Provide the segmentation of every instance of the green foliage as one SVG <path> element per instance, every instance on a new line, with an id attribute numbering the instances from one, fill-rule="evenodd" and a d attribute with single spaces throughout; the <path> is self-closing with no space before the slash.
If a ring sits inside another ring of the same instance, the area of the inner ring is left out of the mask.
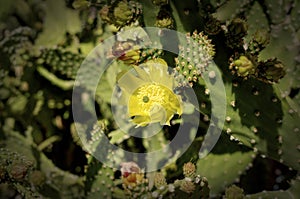
<path id="1" fill-rule="evenodd" d="M 300 54 L 300 22 L 298 1 L 245 0 L 241 1 L 227 0 L 182 1 L 172 0 L 104 0 L 45 0 L 18 0 L 14 2 L 6 0 L 0 6 L 0 189 L 0 197 L 43 198 L 222 198 L 295 198 L 299 196 L 300 96 Z M 121 94 L 116 85 L 117 79 L 134 67 L 158 58 L 164 59 L 173 70 L 169 71 L 177 82 L 175 92 L 185 100 L 182 117 L 176 115 L 171 121 L 171 126 L 163 126 L 152 136 L 152 128 L 135 128 L 124 110 L 115 108 L 122 104 L 110 99 Z M 207 137 L 209 128 L 220 123 L 212 113 L 216 108 L 211 98 L 216 96 L 221 98 L 216 82 L 216 72 L 211 70 L 212 62 L 216 64 L 221 73 L 226 95 L 226 116 L 220 138 L 209 154 L 199 152 Z M 179 127 L 184 127 L 184 142 L 192 141 L 186 152 L 181 155 L 186 146 L 164 148 L 163 152 L 154 155 L 150 154 L 171 144 Z M 143 41 L 149 34 L 143 27 L 158 27 L 158 41 L 141 46 Z M 169 38 L 164 27 L 186 34 L 186 38 Z M 104 44 L 107 38 L 113 43 L 107 51 L 91 51 L 99 44 Z M 159 49 L 167 46 L 167 39 L 173 40 L 171 46 L 178 50 L 178 55 Z M 123 38 L 118 34 L 137 27 L 138 31 Z M 189 85 L 197 96 L 193 100 L 183 88 Z M 250 174 L 261 176 L 265 181 L 258 184 L 251 184 L 255 177 Z M 267 170 L 259 169 L 259 158 L 267 159 L 264 166 Z M 73 114 L 82 114 L 83 120 L 74 122 Z M 88 118 L 95 112 L 97 116 L 94 121 Z M 73 88 L 79 96 L 72 99 Z M 203 79 L 208 76 L 211 87 Z M 144 158 L 139 157 L 140 153 L 148 153 Z M 103 71 L 102 79 L 95 81 Z M 129 157 L 127 151 L 136 153 Z M 107 146 L 108 141 L 113 147 Z"/>

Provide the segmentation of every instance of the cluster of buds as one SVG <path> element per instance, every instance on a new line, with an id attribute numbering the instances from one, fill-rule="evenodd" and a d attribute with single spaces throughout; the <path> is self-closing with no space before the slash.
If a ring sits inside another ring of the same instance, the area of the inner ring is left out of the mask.
<path id="1" fill-rule="evenodd" d="M 209 192 L 208 182 L 206 178 L 196 174 L 196 166 L 191 162 L 184 164 L 183 169 L 184 178 L 176 180 L 172 183 L 167 183 L 166 179 L 163 173 L 159 172 L 155 173 L 153 180 L 154 187 L 149 189 L 150 183 L 148 185 L 148 180 L 144 178 L 144 174 L 136 163 L 132 162 L 125 162 L 121 164 L 121 171 L 122 175 L 123 187 L 132 198 L 173 198 L 179 195 L 194 198 L 208 198 Z"/>
<path id="2" fill-rule="evenodd" d="M 257 30 L 253 35 L 249 43 L 245 44 L 243 49 L 244 53 L 237 53 L 230 58 L 230 63 L 229 68 L 232 72 L 234 74 L 245 79 L 249 77 L 253 77 L 266 83 L 277 83 L 286 73 L 286 69 L 282 62 L 275 58 L 272 58 L 265 61 L 258 61 L 258 56 L 261 51 L 269 44 L 270 40 L 270 36 L 268 30 Z M 230 41 L 230 43 L 233 43 L 231 47 L 240 47 L 243 43 L 243 37 L 246 35 L 247 27 L 245 23 L 242 19 L 237 18 L 231 22 L 231 23 L 228 27 L 227 37 L 230 38 L 232 37 L 234 41 Z"/>
<path id="3" fill-rule="evenodd" d="M 125 64 L 130 65 L 132 64 L 135 65 L 142 63 L 147 60 L 152 59 L 158 58 L 162 53 L 162 50 L 158 49 L 150 48 L 140 48 L 138 41 L 136 41 L 128 39 L 129 40 L 123 41 L 116 41 L 112 49 L 109 53 L 108 57 L 115 58 L 119 60 L 124 62 Z"/>
<path id="4" fill-rule="evenodd" d="M 196 166 L 192 162 L 188 162 L 184 164 L 183 169 L 184 178 L 175 180 L 174 183 L 167 183 L 165 178 L 163 174 L 161 173 L 156 173 L 154 179 L 154 184 L 156 188 L 156 190 L 152 192 L 152 197 L 157 198 L 162 198 L 166 197 L 167 198 L 171 198 L 175 196 L 180 195 L 182 196 L 185 195 L 192 198 L 194 197 L 197 198 L 208 198 L 209 194 L 209 191 L 207 179 L 196 174 Z"/>
<path id="5" fill-rule="evenodd" d="M 47 48 L 41 49 L 40 53 L 42 53 L 40 55 L 35 62 L 36 65 L 40 65 L 45 67 L 46 68 L 51 72 L 56 75 L 63 77 L 61 78 L 75 79 L 76 77 L 77 72 L 81 64 L 85 57 L 77 53 L 74 53 L 68 50 L 61 46 L 55 46 L 57 47 Z"/>
<path id="6" fill-rule="evenodd" d="M 110 24 L 112 24 L 119 28 L 124 26 L 129 25 L 137 20 L 142 13 L 142 7 L 139 3 L 134 1 L 118 0 L 119 1 L 115 1 L 112 5 L 106 5 L 100 10 L 99 14 L 102 20 Z"/>
<path id="7" fill-rule="evenodd" d="M 112 55 L 117 58 L 117 59 L 122 61 L 126 64 L 135 64 L 139 61 L 141 52 L 139 47 L 134 40 L 128 40 L 126 41 L 116 41 L 112 49 Z"/>
<path id="8" fill-rule="evenodd" d="M 31 66 L 30 56 L 35 52 L 32 45 L 32 40 L 35 35 L 34 31 L 31 29 L 27 27 L 20 27 L 10 31 L 6 31 L 4 32 L 2 40 L 0 40 L 0 51 L 2 54 L 2 56 L 7 56 L 7 59 L 11 61 L 11 65 L 15 71 L 17 76 L 19 75 L 17 69 L 18 68 L 26 66 Z"/>
<path id="9" fill-rule="evenodd" d="M 183 45 L 179 46 L 179 51 L 180 49 L 179 55 L 175 60 L 176 66 L 174 70 L 174 75 L 179 87 L 188 86 L 192 87 L 195 82 L 198 82 L 198 79 L 212 61 L 213 57 L 215 53 L 213 44 L 211 44 L 211 40 L 207 36 L 203 34 L 203 32 L 198 33 L 195 30 L 191 36 L 189 33 L 186 36 L 186 40 Z"/>
<path id="10" fill-rule="evenodd" d="M 265 61 L 261 61 L 257 62 L 255 56 L 253 55 L 242 55 L 237 59 L 235 59 L 231 58 L 231 62 L 229 68 L 232 72 L 233 74 L 237 74 L 237 75 L 246 79 L 251 76 L 266 83 L 276 83 L 282 78 L 283 78 L 286 73 L 286 69 L 283 63 L 279 60 L 275 58 L 269 59 Z"/>

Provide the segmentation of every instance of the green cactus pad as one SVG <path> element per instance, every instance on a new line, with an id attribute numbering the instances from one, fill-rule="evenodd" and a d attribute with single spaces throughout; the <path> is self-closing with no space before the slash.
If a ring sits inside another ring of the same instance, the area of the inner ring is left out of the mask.
<path id="1" fill-rule="evenodd" d="M 225 136 L 222 136 L 215 147 L 212 152 L 205 157 L 197 161 L 197 174 L 200 174 L 200 176 L 205 176 L 208 180 L 211 191 L 211 196 L 215 196 L 219 194 L 229 185 L 235 182 L 239 181 L 239 176 L 242 174 L 250 167 L 254 157 L 255 157 L 255 153 L 253 151 L 245 150 L 241 147 L 237 145 L 233 142 L 228 140 Z"/>

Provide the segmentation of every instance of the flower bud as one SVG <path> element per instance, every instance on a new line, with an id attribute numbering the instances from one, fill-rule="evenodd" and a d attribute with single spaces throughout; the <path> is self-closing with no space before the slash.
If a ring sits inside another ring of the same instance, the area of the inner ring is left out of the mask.
<path id="1" fill-rule="evenodd" d="M 232 186 L 226 189 L 225 192 L 225 198 L 228 199 L 241 199 L 245 198 L 243 189 L 240 188 L 235 185 L 232 185 Z"/>
<path id="2" fill-rule="evenodd" d="M 183 167 L 183 173 L 185 177 L 192 178 L 194 177 L 196 173 L 194 172 L 196 172 L 196 168 L 194 164 L 191 162 L 187 162 L 189 163 L 185 163 Z"/>
<path id="3" fill-rule="evenodd" d="M 100 10 L 99 14 L 102 20 L 110 24 L 112 24 L 119 28 L 130 24 L 136 21 L 141 14 L 142 13 L 141 6 L 138 2 L 132 1 L 127 2 L 126 0 L 118 0 L 110 6 L 105 6 Z"/>
<path id="4" fill-rule="evenodd" d="M 180 190 L 181 190 L 187 193 L 191 193 L 195 191 L 196 188 L 193 182 L 191 181 L 183 180 L 180 185 Z"/>
<path id="5" fill-rule="evenodd" d="M 243 55 L 239 57 L 239 59 L 233 61 L 230 65 L 230 69 L 237 72 L 238 76 L 246 77 L 255 73 L 256 66 L 254 65 L 252 61 L 248 59 L 249 58 Z"/>
<path id="6" fill-rule="evenodd" d="M 123 185 L 125 189 L 131 189 L 144 182 L 144 175 L 141 171 L 141 170 L 137 164 L 133 162 L 123 162 L 125 163 L 121 163 L 121 169 Z"/>
<path id="7" fill-rule="evenodd" d="M 163 174 L 161 173 L 156 173 L 154 179 L 154 184 L 157 189 L 159 189 L 159 188 L 167 185 L 166 180 Z"/>
<path id="8" fill-rule="evenodd" d="M 124 61 L 125 64 L 134 64 L 138 62 L 140 58 L 140 52 L 139 48 L 135 43 L 135 42 L 131 40 L 126 40 L 128 41 L 117 41 L 114 45 L 112 49 L 112 55 L 116 57 L 117 57 L 117 59 Z"/>
<path id="9" fill-rule="evenodd" d="M 260 79 L 266 82 L 271 83 L 276 83 L 282 78 L 283 78 L 286 73 L 286 69 L 283 63 L 279 60 L 275 58 L 276 59 L 270 59 L 266 61 L 259 64 L 258 68 L 259 72 L 258 74 Z"/>
<path id="10" fill-rule="evenodd" d="M 174 20 L 171 15 L 167 10 L 163 9 L 161 9 L 158 14 L 156 19 L 155 26 L 161 28 L 175 29 L 174 28 Z"/>

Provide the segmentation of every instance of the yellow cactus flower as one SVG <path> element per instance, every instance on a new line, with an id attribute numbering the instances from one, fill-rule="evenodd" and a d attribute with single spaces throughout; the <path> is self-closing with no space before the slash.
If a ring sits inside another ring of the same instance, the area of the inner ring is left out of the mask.
<path id="1" fill-rule="evenodd" d="M 133 66 L 134 70 L 126 73 L 117 81 L 122 91 L 122 95 L 128 107 L 128 115 L 137 126 L 145 126 L 151 123 L 160 122 L 161 125 L 170 125 L 170 121 L 175 114 L 182 115 L 182 102 L 181 97 L 173 92 L 174 86 L 174 78 L 168 72 L 168 67 L 166 62 L 162 59 L 157 59 L 148 61 L 140 66 Z"/>

